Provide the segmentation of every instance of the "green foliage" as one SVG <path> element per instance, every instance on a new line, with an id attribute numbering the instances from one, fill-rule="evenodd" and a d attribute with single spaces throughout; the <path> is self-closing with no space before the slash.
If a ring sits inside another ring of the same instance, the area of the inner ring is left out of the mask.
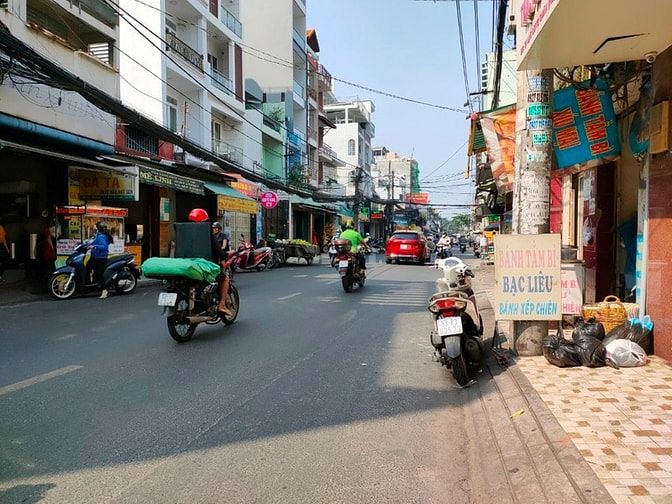
<path id="1" fill-rule="evenodd" d="M 454 216 L 450 219 L 443 219 L 442 225 L 444 226 L 443 228 L 450 234 L 464 234 L 468 232 L 471 227 L 471 215 L 467 213 L 463 214 L 459 214 Z"/>

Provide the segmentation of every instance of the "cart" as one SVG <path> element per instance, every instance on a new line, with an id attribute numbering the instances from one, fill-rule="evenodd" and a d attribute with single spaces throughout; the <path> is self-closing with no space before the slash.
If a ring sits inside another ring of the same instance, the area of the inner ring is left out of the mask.
<path id="1" fill-rule="evenodd" d="M 275 242 L 274 247 L 274 252 L 277 252 L 277 256 L 281 264 L 287 264 L 290 258 L 296 258 L 298 263 L 303 258 L 309 266 L 312 263 L 315 257 L 319 252 L 318 246 L 310 245 L 283 243 Z"/>

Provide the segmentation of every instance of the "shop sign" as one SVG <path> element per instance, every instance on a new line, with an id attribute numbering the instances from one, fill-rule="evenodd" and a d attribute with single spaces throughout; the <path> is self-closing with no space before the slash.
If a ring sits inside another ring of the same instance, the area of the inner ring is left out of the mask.
<path id="1" fill-rule="evenodd" d="M 128 217 L 128 209 L 121 208 L 86 206 L 58 206 L 55 210 L 57 215 L 82 215 L 106 217 Z"/>
<path id="2" fill-rule="evenodd" d="M 577 270 L 583 266 L 577 264 L 563 264 L 561 271 L 562 306 L 562 315 L 579 315 L 582 313 L 583 301 L 582 285 L 579 279 L 579 273 Z"/>
<path id="3" fill-rule="evenodd" d="M 204 183 L 198 180 L 188 178 L 164 171 L 143 166 L 139 166 L 139 177 L 141 182 L 147 184 L 170 188 L 171 189 L 203 195 L 204 193 Z"/>
<path id="4" fill-rule="evenodd" d="M 371 220 L 383 220 L 384 216 L 383 212 L 376 211 L 371 213 Z"/>
<path id="5" fill-rule="evenodd" d="M 405 198 L 407 203 L 425 205 L 429 203 L 429 193 L 407 193 Z"/>
<path id="6" fill-rule="evenodd" d="M 170 222 L 170 198 L 160 197 L 159 212 L 159 220 L 162 222 Z"/>
<path id="7" fill-rule="evenodd" d="M 132 173 L 117 173 L 96 171 L 85 169 L 81 169 L 74 167 L 69 167 L 70 179 L 78 181 L 79 192 L 78 199 L 86 201 L 95 200 L 111 200 L 138 201 L 139 189 L 138 167 L 130 167 Z"/>
<path id="8" fill-rule="evenodd" d="M 218 212 L 231 212 L 249 214 L 256 214 L 258 210 L 257 202 L 246 199 L 238 198 L 222 195 L 217 195 L 217 204 Z"/>
<path id="9" fill-rule="evenodd" d="M 553 98 L 553 114 L 554 148 L 559 168 L 566 168 L 593 160 L 608 157 L 613 158 L 620 154 L 619 134 L 610 91 L 607 83 L 602 80 L 597 80 L 592 88 L 589 81 L 585 81 L 583 88 L 579 89 L 568 87 L 555 92 Z"/>
<path id="10" fill-rule="evenodd" d="M 278 204 L 279 199 L 277 194 L 271 191 L 267 191 L 261 194 L 261 204 L 264 209 L 270 209 L 275 208 Z"/>
<path id="11" fill-rule="evenodd" d="M 394 224 L 403 225 L 408 225 L 409 221 L 407 216 L 403 215 L 395 215 L 393 219 Z"/>
<path id="12" fill-rule="evenodd" d="M 257 200 L 259 192 L 258 185 L 254 183 L 246 181 L 237 181 L 229 183 L 230 187 L 243 194 L 251 198 Z"/>
<path id="13" fill-rule="evenodd" d="M 559 234 L 526 235 L 502 235 L 498 234 L 494 236 L 495 260 L 495 320 L 560 320 L 562 313 L 561 263 L 561 242 Z"/>
<path id="14" fill-rule="evenodd" d="M 488 158 L 497 187 L 501 194 L 513 191 L 515 149 L 516 105 L 514 104 L 491 112 L 482 114 L 480 120 L 486 141 Z"/>

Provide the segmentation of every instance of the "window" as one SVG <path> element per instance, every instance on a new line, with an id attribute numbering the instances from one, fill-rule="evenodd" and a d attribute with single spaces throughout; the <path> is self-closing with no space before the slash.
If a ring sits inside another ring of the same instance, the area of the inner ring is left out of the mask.
<path id="1" fill-rule="evenodd" d="M 354 156 L 355 154 L 355 141 L 354 139 L 350 139 L 348 142 L 348 155 L 350 156 Z"/>
<path id="2" fill-rule="evenodd" d="M 176 99 L 170 96 L 167 96 L 168 108 L 168 129 L 174 132 L 178 132 L 177 117 L 177 109 L 178 103 Z"/>

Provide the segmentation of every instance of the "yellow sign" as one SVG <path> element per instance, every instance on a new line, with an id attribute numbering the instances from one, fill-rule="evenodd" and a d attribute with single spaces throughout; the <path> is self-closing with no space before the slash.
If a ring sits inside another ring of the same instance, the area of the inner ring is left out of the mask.
<path id="1" fill-rule="evenodd" d="M 561 261 L 560 234 L 526 235 L 502 235 L 498 234 L 494 236 L 495 248 L 495 277 L 494 308 L 496 320 L 560 320 L 562 316 Z"/>
<path id="2" fill-rule="evenodd" d="M 256 201 L 221 195 L 217 195 L 217 204 L 218 212 L 224 211 L 251 214 L 256 214 L 258 211 L 258 206 Z"/>
<path id="3" fill-rule="evenodd" d="M 138 177 L 131 174 L 120 173 L 101 172 L 81 169 L 76 171 L 75 177 L 79 186 L 79 199 L 88 201 L 95 200 L 112 199 L 130 201 L 137 201 L 138 197 Z M 75 195 L 71 193 L 71 198 Z"/>

